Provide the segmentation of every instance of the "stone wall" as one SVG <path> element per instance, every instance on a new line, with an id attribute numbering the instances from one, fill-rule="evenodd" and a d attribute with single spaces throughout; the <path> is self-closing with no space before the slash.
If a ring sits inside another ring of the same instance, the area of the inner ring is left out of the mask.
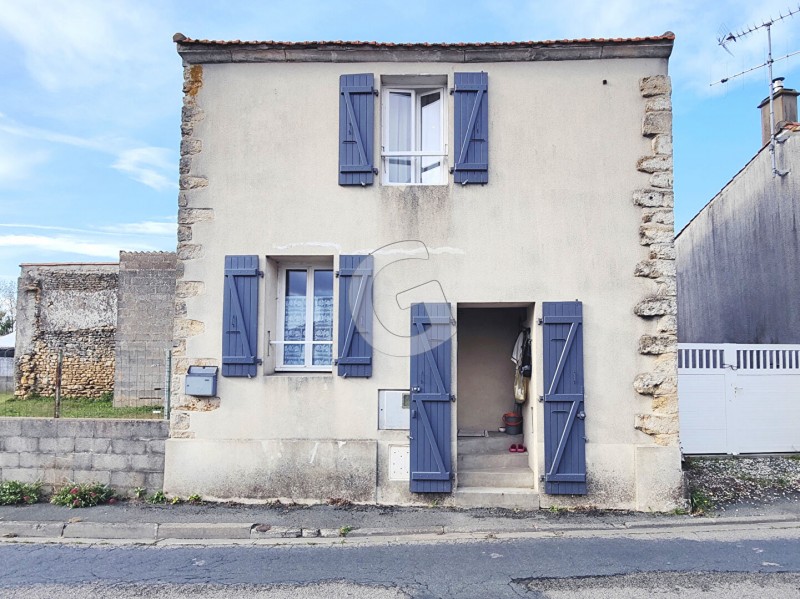
<path id="1" fill-rule="evenodd" d="M 676 447 L 678 442 L 676 279 L 674 232 L 674 211 L 671 90 L 670 77 L 660 75 L 643 78 L 640 82 L 640 90 L 645 102 L 642 135 L 651 139 L 652 153 L 639 159 L 636 169 L 650 175 L 649 186 L 634 192 L 633 203 L 641 208 L 640 244 L 649 249 L 647 258 L 639 262 L 634 269 L 635 276 L 653 280 L 647 294 L 633 309 L 637 315 L 653 324 L 652 333 L 640 337 L 638 350 L 642 355 L 652 356 L 650 369 L 638 375 L 634 383 L 636 392 L 651 399 L 649 405 L 643 405 L 636 419 L 636 428 L 652 437 L 656 445 Z"/>
<path id="2" fill-rule="evenodd" d="M 135 487 L 142 487 L 152 492 L 163 487 L 164 450 L 168 429 L 167 421 L 145 421 L 89 419 L 85 420 L 30 418 L 0 418 L 0 481 L 14 480 L 25 482 L 41 481 L 48 493 L 67 482 L 85 483 L 92 482 L 108 484 L 120 493 L 130 493 Z"/>
<path id="3" fill-rule="evenodd" d="M 116 364 L 114 398 L 114 406 L 141 405 L 161 405 L 163 401 L 163 389 L 165 382 L 166 350 L 171 348 L 173 328 L 176 256 L 175 252 L 120 252 L 117 326 L 116 331 Z"/>
<path id="4" fill-rule="evenodd" d="M 114 389 L 114 342 L 117 312 L 118 265 L 114 263 L 78 264 L 23 264 L 18 284 L 16 352 L 16 396 L 54 395 L 58 352 L 63 350 L 62 391 L 63 396 L 98 397 Z"/>
<path id="5" fill-rule="evenodd" d="M 203 65 L 184 65 L 183 101 L 181 127 L 182 138 L 180 147 L 179 182 L 178 235 L 173 345 L 171 436 L 177 438 L 189 438 L 195 436 L 190 430 L 190 412 L 215 410 L 219 405 L 219 399 L 187 396 L 183 391 L 184 376 L 188 370 L 187 344 L 191 338 L 204 332 L 206 326 L 202 321 L 187 318 L 187 300 L 205 294 L 205 282 L 197 280 L 187 280 L 185 276 L 186 263 L 203 257 L 203 247 L 194 237 L 194 225 L 213 222 L 215 217 L 214 209 L 209 207 L 211 200 L 208 194 L 208 179 L 201 171 L 199 156 L 203 148 L 202 141 L 196 133 L 196 129 L 206 116 L 197 103 L 197 95 L 203 85 Z M 205 366 L 220 366 L 217 358 L 206 356 L 193 358 L 191 364 Z"/>

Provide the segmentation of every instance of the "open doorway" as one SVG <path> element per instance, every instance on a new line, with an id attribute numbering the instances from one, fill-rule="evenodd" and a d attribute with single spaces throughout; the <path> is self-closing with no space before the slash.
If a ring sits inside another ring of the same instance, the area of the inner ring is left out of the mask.
<path id="1" fill-rule="evenodd" d="M 484 431 L 497 433 L 499 427 L 504 427 L 503 415 L 515 410 L 514 380 L 516 367 L 512 359 L 512 352 L 519 334 L 524 329 L 530 327 L 529 316 L 531 311 L 527 305 L 489 305 L 471 304 L 458 308 L 457 378 L 458 400 L 457 423 L 460 436 L 483 436 Z"/>
<path id="2" fill-rule="evenodd" d="M 533 304 L 458 304 L 457 357 L 457 501 L 464 506 L 500 506 L 512 508 L 533 509 L 538 507 L 534 473 L 530 466 L 531 456 L 527 446 L 532 444 L 530 423 L 519 423 L 512 429 L 502 417 L 510 412 L 512 417 L 531 412 L 516 401 L 515 378 L 518 366 L 511 360 L 520 332 L 530 331 L 533 308 Z M 529 378 L 521 378 L 517 381 L 529 395 Z M 523 396 L 524 404 L 530 401 L 529 396 Z"/>

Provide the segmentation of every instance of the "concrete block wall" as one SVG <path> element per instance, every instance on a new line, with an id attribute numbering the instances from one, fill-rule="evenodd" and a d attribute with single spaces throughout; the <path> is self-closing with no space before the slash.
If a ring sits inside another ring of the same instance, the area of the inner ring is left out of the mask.
<path id="1" fill-rule="evenodd" d="M 177 255 L 173 252 L 124 252 L 120 253 L 117 322 L 115 345 L 116 351 L 114 406 L 143 405 L 161 405 L 163 401 L 163 389 L 165 382 L 165 352 L 172 347 L 173 324 Z"/>
<path id="2" fill-rule="evenodd" d="M 96 482 L 110 485 L 119 493 L 128 494 L 137 487 L 146 488 L 150 493 L 163 488 L 164 456 L 165 441 L 168 435 L 167 421 L 145 420 L 11 418 L 0 418 L 0 480 L 15 480 L 25 482 L 41 481 L 47 493 L 67 482 Z"/>

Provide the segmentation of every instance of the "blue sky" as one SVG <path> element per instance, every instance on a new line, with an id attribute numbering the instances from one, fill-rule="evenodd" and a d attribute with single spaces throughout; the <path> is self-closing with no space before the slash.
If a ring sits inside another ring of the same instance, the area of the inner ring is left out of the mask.
<path id="1" fill-rule="evenodd" d="M 765 61 L 766 33 L 758 31 L 733 45 L 733 57 L 717 46 L 718 34 L 762 21 L 792 6 L 782 1 L 745 2 L 732 0 L 713 2 L 624 0 L 553 2 L 525 0 L 352 1 L 348 3 L 299 0 L 276 2 L 139 0 L 0 0 L 0 241 L 0 278 L 16 278 L 20 262 L 115 261 L 119 250 L 174 250 L 177 203 L 177 175 L 182 69 L 171 38 L 177 30 L 192 38 L 224 39 L 430 41 L 498 41 L 658 35 L 670 29 L 678 35 L 669 68 L 673 79 L 675 155 L 676 223 L 678 230 L 755 154 L 761 144 L 757 104 L 767 95 L 767 69 L 710 88 L 709 83 Z M 800 49 L 800 14 L 773 27 L 774 56 L 778 57 Z M 799 56 L 776 63 L 775 76 L 787 76 L 786 87 L 800 87 Z"/>

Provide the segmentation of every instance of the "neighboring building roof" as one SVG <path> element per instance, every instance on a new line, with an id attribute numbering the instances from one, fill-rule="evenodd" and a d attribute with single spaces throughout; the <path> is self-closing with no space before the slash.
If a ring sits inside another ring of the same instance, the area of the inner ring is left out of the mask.
<path id="1" fill-rule="evenodd" d="M 723 193 L 758 157 L 761 153 L 768 149 L 770 144 L 768 143 L 759 149 L 753 157 L 715 194 L 690 220 L 675 236 L 676 240 L 687 230 L 694 221 L 720 197 Z M 788 134 L 796 132 L 800 132 L 800 122 L 787 122 L 782 126 L 782 131 Z M 776 137 L 782 135 L 780 133 Z"/>
<path id="2" fill-rule="evenodd" d="M 655 57 L 667 58 L 671 53 L 675 36 L 671 31 L 658 36 L 627 38 L 604 38 L 510 42 L 400 43 L 365 41 L 256 41 L 191 39 L 180 33 L 173 35 L 173 41 L 177 43 L 179 54 L 189 63 L 220 62 L 281 62 L 285 61 L 310 62 L 349 62 L 403 60 L 410 61 L 451 62 L 533 61 L 546 60 Z"/>

